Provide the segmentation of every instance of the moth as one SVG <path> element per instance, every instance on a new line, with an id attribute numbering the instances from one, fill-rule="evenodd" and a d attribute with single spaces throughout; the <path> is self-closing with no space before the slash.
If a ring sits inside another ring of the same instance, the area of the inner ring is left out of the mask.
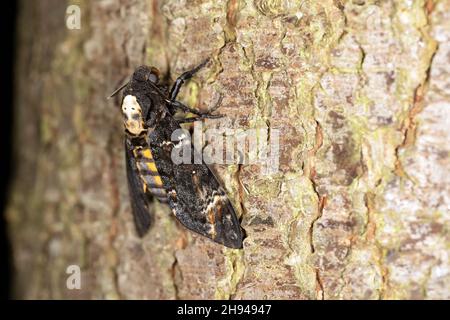
<path id="1" fill-rule="evenodd" d="M 188 137 L 182 133 L 175 135 L 175 140 L 172 134 L 181 130 L 180 124 L 210 118 L 219 117 L 206 112 L 201 112 L 175 100 L 182 85 L 198 71 L 207 64 L 208 60 L 179 76 L 169 90 L 160 78 L 160 72 L 155 67 L 141 66 L 135 70 L 129 82 L 114 92 L 111 96 L 123 89 L 121 108 L 125 133 L 125 153 L 128 184 L 132 211 L 137 232 L 140 237 L 144 237 L 155 218 L 150 205 L 155 197 L 161 203 L 168 204 L 173 214 L 185 227 L 214 241 L 230 248 L 242 248 L 243 232 L 232 204 L 210 168 L 203 162 L 199 164 L 174 164 L 171 158 L 173 148 L 180 148 L 183 144 L 190 143 L 192 157 L 196 151 Z M 190 113 L 195 116 L 178 119 L 174 116 L 178 110 L 185 114 Z"/>

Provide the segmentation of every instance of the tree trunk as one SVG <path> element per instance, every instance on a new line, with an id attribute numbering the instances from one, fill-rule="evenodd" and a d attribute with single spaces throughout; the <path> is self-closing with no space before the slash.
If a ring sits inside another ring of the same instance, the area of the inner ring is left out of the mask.
<path id="1" fill-rule="evenodd" d="M 66 4 L 58 0 L 21 1 L 18 29 L 15 107 L 15 175 L 7 215 L 14 259 L 14 298 L 209 299 L 450 299 L 449 177 L 450 61 L 450 5 L 448 1 L 391 1 L 337 0 L 309 1 L 243 0 L 215 1 L 144 0 L 76 1 L 81 10 L 81 30 L 66 28 Z M 213 105 L 220 93 L 224 98 L 218 111 L 243 129 L 266 128 L 279 131 L 279 170 L 265 175 L 259 165 L 221 165 L 216 168 L 241 219 L 246 235 L 243 251 L 228 249 L 190 232 L 177 223 L 166 206 L 155 203 L 156 223 L 143 240 L 136 236 L 130 211 L 123 150 L 123 131 L 118 99 L 105 100 L 106 96 L 124 82 L 139 64 L 154 65 L 172 79 L 210 56 L 213 61 L 183 88 L 180 100 L 203 110 Z M 70 290 L 66 285 L 68 265 L 81 267 L 81 289 Z"/>

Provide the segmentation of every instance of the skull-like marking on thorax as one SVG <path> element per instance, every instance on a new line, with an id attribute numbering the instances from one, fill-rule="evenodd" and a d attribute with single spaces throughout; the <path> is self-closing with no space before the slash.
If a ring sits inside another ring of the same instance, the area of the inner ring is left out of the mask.
<path id="1" fill-rule="evenodd" d="M 137 101 L 135 96 L 131 95 L 128 95 L 123 99 L 122 110 L 124 118 L 124 126 L 131 134 L 136 135 L 140 135 L 144 130 L 145 132 L 142 110 L 138 102 Z"/>

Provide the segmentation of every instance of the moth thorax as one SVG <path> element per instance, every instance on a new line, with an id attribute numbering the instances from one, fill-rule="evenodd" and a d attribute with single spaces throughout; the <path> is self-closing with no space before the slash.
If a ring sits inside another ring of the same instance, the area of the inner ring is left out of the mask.
<path id="1" fill-rule="evenodd" d="M 139 104 L 136 99 L 136 97 L 131 95 L 127 95 L 123 101 L 122 107 L 122 111 L 124 118 L 124 125 L 128 132 L 134 135 L 140 135 L 144 130 L 145 132 L 142 110 Z"/>

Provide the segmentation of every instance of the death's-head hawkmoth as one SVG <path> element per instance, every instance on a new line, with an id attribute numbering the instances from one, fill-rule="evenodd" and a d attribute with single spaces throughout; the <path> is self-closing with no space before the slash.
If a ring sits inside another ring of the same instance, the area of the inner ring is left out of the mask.
<path id="1" fill-rule="evenodd" d="M 177 95 L 183 83 L 190 78 L 209 61 L 207 60 L 200 65 L 178 77 L 170 90 L 160 82 L 160 72 L 154 67 L 141 66 L 136 69 L 128 83 L 119 89 L 124 89 L 121 107 L 125 130 L 125 149 L 128 181 L 131 205 L 137 232 L 141 236 L 145 235 L 152 223 L 153 217 L 150 205 L 154 198 L 169 205 L 174 216 L 187 228 L 231 248 L 242 248 L 243 233 L 234 209 L 224 190 L 206 163 L 176 164 L 171 159 L 172 149 L 190 142 L 190 138 L 182 134 L 180 123 L 190 122 L 202 119 L 216 117 L 207 113 L 203 113 L 189 107 L 176 100 Z M 177 110 L 191 113 L 197 116 L 178 120 L 173 116 Z M 173 132 L 181 132 L 174 140 Z M 193 153 L 197 152 L 190 143 Z"/>

